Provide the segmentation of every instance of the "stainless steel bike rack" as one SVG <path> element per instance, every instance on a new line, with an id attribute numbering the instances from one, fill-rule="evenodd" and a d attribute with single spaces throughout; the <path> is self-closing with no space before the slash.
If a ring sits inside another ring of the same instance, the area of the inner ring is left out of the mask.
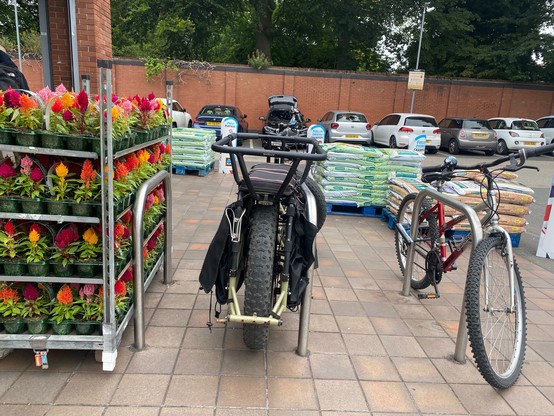
<path id="1" fill-rule="evenodd" d="M 143 217 L 144 213 L 143 208 L 148 194 L 162 182 L 165 184 L 166 205 L 165 224 L 166 231 L 165 236 L 165 247 L 163 256 L 164 284 L 170 284 L 172 280 L 171 267 L 171 251 L 172 243 L 171 239 L 172 221 L 172 210 L 171 198 L 172 194 L 171 185 L 171 175 L 165 170 L 159 172 L 147 181 L 141 185 L 137 192 L 133 210 L 133 227 L 134 263 L 133 267 L 134 273 L 134 305 L 135 309 L 134 320 L 134 339 L 135 343 L 134 347 L 138 350 L 142 350 L 145 346 L 144 303 L 145 282 L 143 277 L 144 271 L 144 260 L 142 256 L 144 241 Z M 156 267 L 151 274 L 157 273 Z"/>
<path id="2" fill-rule="evenodd" d="M 430 188 L 419 192 L 414 202 L 413 215 L 420 212 L 423 201 L 426 197 L 442 202 L 443 204 L 453 208 L 462 213 L 466 216 L 470 224 L 472 236 L 472 251 L 483 238 L 483 234 L 481 226 L 481 222 L 474 209 L 456 200 L 451 199 L 438 191 Z M 454 357 L 455 361 L 460 362 L 465 362 L 465 354 L 467 343 L 467 332 L 465 308 L 465 296 L 462 303 L 456 342 Z M 410 283 L 412 275 L 415 245 L 411 244 L 408 249 L 404 274 L 404 280 L 402 294 L 404 296 L 410 296 Z M 417 221 L 412 221 L 411 231 L 411 236 L 417 235 L 419 226 Z"/>
<path id="3" fill-rule="evenodd" d="M 304 293 L 300 312 L 299 327 L 297 354 L 304 357 L 309 354 L 307 347 L 309 331 L 309 326 L 312 298 L 313 276 L 314 265 L 312 264 L 307 273 L 309 281 Z M 306 197 L 306 203 L 308 215 L 308 220 L 313 224 L 317 226 L 317 207 L 315 198 L 309 189 L 306 184 L 302 184 L 302 188 Z M 316 241 L 314 240 L 313 250 L 315 255 L 316 247 Z"/>

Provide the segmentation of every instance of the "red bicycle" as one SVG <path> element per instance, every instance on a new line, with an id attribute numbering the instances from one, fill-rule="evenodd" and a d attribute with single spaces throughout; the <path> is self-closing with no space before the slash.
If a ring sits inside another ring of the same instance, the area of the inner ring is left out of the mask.
<path id="1" fill-rule="evenodd" d="M 459 171 L 477 170 L 483 174 L 482 189 L 482 203 L 473 209 L 477 212 L 485 210 L 486 214 L 478 223 L 483 236 L 470 255 L 465 291 L 466 321 L 471 348 L 479 370 L 487 382 L 496 388 L 507 388 L 514 384 L 520 374 L 525 354 L 526 332 L 526 313 L 524 293 L 520 272 L 513 253 L 510 235 L 499 225 L 497 212 L 501 196 L 494 179 L 503 171 L 517 171 L 524 168 L 539 169 L 524 165 L 527 158 L 553 152 L 554 145 L 548 145 L 506 156 L 487 163 L 482 162 L 472 166 L 459 166 L 455 157 L 447 157 L 441 166 L 427 167 L 423 169 L 422 181 L 429 183 L 438 190 Z M 411 273 L 410 285 L 418 291 L 433 285 L 434 293 L 422 293 L 417 296 L 424 299 L 441 297 L 438 287 L 444 273 L 456 270 L 456 261 L 474 238 L 472 232 L 458 241 L 451 238 L 454 227 L 469 218 L 463 213 L 446 222 L 443 202 L 425 198 L 418 212 L 414 212 L 417 194 L 409 194 L 403 200 L 399 208 L 395 230 L 395 248 L 400 268 L 403 274 L 409 266 Z M 409 249 L 413 246 L 413 263 L 408 263 Z M 507 162 L 508 166 L 495 170 L 490 169 Z M 417 227 L 411 223 L 417 220 Z"/>

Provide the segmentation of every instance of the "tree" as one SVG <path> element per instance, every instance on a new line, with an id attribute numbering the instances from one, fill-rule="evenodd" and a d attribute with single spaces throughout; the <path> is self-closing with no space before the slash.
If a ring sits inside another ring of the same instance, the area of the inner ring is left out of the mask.
<path id="1" fill-rule="evenodd" d="M 21 38 L 22 49 L 25 49 L 24 38 L 28 37 L 33 39 L 37 36 L 33 37 L 27 34 L 35 33 L 39 34 L 38 4 L 36 0 L 18 0 L 18 10 L 17 8 L 19 29 Z M 0 42 L 7 50 L 16 50 L 17 46 L 17 42 L 14 5 L 9 5 L 6 0 L 0 3 L 0 16 L 3 16 L 0 20 Z M 34 49 L 32 52 L 36 52 Z"/>

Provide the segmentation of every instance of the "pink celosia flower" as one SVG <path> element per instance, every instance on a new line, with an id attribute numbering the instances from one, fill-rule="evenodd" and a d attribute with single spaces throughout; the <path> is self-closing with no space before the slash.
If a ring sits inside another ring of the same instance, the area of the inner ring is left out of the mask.
<path id="1" fill-rule="evenodd" d="M 37 93 L 44 103 L 48 103 L 52 97 L 54 97 L 55 94 L 51 91 L 49 87 L 48 86 L 38 91 L 38 93 Z"/>
<path id="2" fill-rule="evenodd" d="M 153 204 L 154 200 L 154 196 L 151 192 L 147 197 L 145 203 L 145 208 L 146 210 L 151 208 Z"/>
<path id="3" fill-rule="evenodd" d="M 33 166 L 33 162 L 31 158 L 27 155 L 25 157 L 21 159 L 20 163 L 21 167 L 20 172 L 25 175 L 30 175 L 32 166 Z"/>
<path id="4" fill-rule="evenodd" d="M 44 178 L 43 174 L 41 170 L 38 166 L 35 166 L 29 176 L 31 177 L 29 178 L 35 182 L 39 182 Z"/>
<path id="5" fill-rule="evenodd" d="M 122 102 L 121 106 L 125 112 L 131 112 L 132 110 L 132 103 L 130 101 L 126 100 Z"/>
<path id="6" fill-rule="evenodd" d="M 79 291 L 79 295 L 81 299 L 87 298 L 93 295 L 96 289 L 96 285 L 94 284 L 86 284 L 82 285 Z"/>
<path id="7" fill-rule="evenodd" d="M 4 178 L 5 179 L 12 177 L 18 176 L 17 172 L 11 165 L 6 162 L 1 165 L 0 166 L 0 177 Z"/>
<path id="8" fill-rule="evenodd" d="M 63 83 L 56 87 L 55 92 L 57 94 L 62 94 L 66 92 L 67 92 L 67 90 Z"/>

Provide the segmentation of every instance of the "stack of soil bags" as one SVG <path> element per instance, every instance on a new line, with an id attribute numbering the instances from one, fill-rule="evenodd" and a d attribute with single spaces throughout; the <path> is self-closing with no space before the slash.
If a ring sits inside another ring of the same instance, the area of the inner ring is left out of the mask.
<path id="1" fill-rule="evenodd" d="M 174 166 L 181 166 L 189 168 L 197 168 L 201 169 L 206 168 L 215 162 L 215 154 L 210 147 L 215 141 L 216 137 L 215 132 L 201 129 L 183 128 L 173 128 L 172 151 L 172 162 Z"/>
<path id="2" fill-rule="evenodd" d="M 317 164 L 314 171 L 314 177 L 322 188 L 328 203 L 334 205 L 354 204 L 359 207 L 366 206 L 385 206 L 389 189 L 388 177 L 411 178 L 416 178 L 421 170 L 421 160 L 425 157 L 415 151 L 380 149 L 342 143 L 335 143 L 323 145 L 328 154 L 328 160 Z"/>
<path id="3" fill-rule="evenodd" d="M 520 234 L 525 232 L 525 227 L 528 223 L 525 217 L 530 213 L 529 205 L 534 202 L 534 190 L 516 181 L 517 175 L 510 172 L 504 172 L 497 177 L 495 181 L 497 189 L 496 193 L 500 203 L 498 208 L 499 224 L 511 234 Z M 485 180 L 482 174 L 478 172 L 462 172 L 452 181 L 445 183 L 441 191 L 451 197 L 473 207 L 483 202 L 486 195 L 481 183 Z M 423 183 L 418 179 L 390 178 L 390 192 L 387 201 L 387 207 L 392 214 L 396 215 L 403 197 L 412 192 L 417 192 L 431 185 Z M 459 213 L 452 208 L 445 206 L 445 215 L 447 221 Z M 469 222 L 465 221 L 455 227 L 459 230 L 470 230 Z M 477 212 L 480 217 L 484 216 L 485 212 Z"/>

